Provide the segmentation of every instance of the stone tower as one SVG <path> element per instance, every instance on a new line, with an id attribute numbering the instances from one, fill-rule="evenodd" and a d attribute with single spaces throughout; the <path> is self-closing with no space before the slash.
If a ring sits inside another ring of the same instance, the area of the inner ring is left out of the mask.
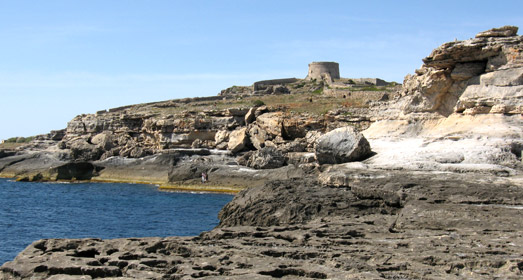
<path id="1" fill-rule="evenodd" d="M 315 79 L 322 80 L 326 78 L 328 81 L 332 81 L 334 79 L 340 79 L 339 64 L 335 62 L 313 62 L 309 64 L 308 76 L 307 74 L 306 80 L 310 80 Z"/>

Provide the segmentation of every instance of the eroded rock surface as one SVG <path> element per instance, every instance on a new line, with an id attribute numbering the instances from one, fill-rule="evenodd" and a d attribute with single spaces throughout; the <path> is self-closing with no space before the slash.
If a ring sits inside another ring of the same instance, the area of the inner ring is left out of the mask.
<path id="1" fill-rule="evenodd" d="M 42 240 L 34 242 L 13 261 L 5 264 L 0 268 L 1 279 L 95 279 L 264 279 L 277 278 L 300 279 L 489 279 L 520 279 L 523 275 L 523 223 L 519 216 L 523 207 L 523 190 L 520 183 L 509 179 L 462 175 L 450 173 L 386 172 L 354 170 L 346 174 L 346 183 L 334 185 L 312 179 L 294 179 L 290 181 L 275 181 L 264 186 L 244 190 L 220 212 L 220 227 L 196 237 L 134 238 L 108 240 L 92 239 L 64 240 Z"/>

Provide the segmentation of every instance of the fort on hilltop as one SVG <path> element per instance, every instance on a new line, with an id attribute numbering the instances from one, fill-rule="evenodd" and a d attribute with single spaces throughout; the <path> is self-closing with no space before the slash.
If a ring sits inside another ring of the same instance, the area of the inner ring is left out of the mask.
<path id="1" fill-rule="evenodd" d="M 327 80 L 340 79 L 339 63 L 335 62 L 313 62 L 309 64 L 308 74 L 305 80 L 311 80 L 315 79 L 322 80 Z"/>
<path id="2" fill-rule="evenodd" d="M 308 66 L 308 74 L 304 79 L 292 78 L 283 78 L 264 80 L 254 82 L 252 86 L 234 86 L 223 90 L 217 95 L 222 96 L 237 96 L 254 95 L 299 93 L 316 92 L 320 91 L 326 94 L 337 95 L 345 95 L 352 91 L 358 91 L 368 86 L 386 87 L 392 84 L 382 79 L 376 78 L 342 78 L 340 74 L 339 63 L 335 62 L 311 62 Z"/>

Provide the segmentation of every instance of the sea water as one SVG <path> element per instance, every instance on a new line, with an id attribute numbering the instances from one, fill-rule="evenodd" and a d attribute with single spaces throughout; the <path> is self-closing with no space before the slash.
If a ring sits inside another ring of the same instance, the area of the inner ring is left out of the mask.
<path id="1" fill-rule="evenodd" d="M 19 182 L 0 178 L 0 265 L 14 258 L 17 254 L 34 241 L 45 238 L 80 238 L 95 237 L 104 239 L 130 237 L 192 236 L 213 228 L 218 224 L 217 214 L 222 207 L 232 199 L 233 195 L 166 192 L 157 191 L 156 186 L 136 184 L 110 183 L 41 183 Z"/>

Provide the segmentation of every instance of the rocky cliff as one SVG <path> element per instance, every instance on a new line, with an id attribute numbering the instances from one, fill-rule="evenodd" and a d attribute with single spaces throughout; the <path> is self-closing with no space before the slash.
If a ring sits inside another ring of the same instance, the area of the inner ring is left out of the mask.
<path id="1" fill-rule="evenodd" d="M 77 117 L 70 122 L 65 130 L 38 137 L 32 144 L 0 158 L 0 170 L 3 175 L 14 175 L 27 180 L 124 180 L 157 183 L 195 183 L 202 171 L 208 171 L 211 182 L 237 191 L 248 185 L 253 187 L 242 191 L 220 213 L 220 226 L 191 239 L 175 237 L 107 240 L 40 240 L 32 244 L 15 259 L 0 268 L 1 279 L 85 279 L 98 278 L 121 279 L 260 279 L 271 278 L 352 279 L 493 279 L 520 279 L 523 271 L 523 224 L 519 218 L 523 204 L 523 181 L 521 155 L 523 147 L 523 66 L 522 61 L 523 37 L 517 35 L 517 28 L 508 26 L 479 33 L 474 39 L 447 43 L 434 50 L 415 74 L 407 76 L 399 93 L 385 86 L 379 96 L 359 91 L 328 95 L 329 86 L 316 81 L 297 81 L 276 94 L 222 99 L 227 96 L 169 101 L 129 106 Z"/>

